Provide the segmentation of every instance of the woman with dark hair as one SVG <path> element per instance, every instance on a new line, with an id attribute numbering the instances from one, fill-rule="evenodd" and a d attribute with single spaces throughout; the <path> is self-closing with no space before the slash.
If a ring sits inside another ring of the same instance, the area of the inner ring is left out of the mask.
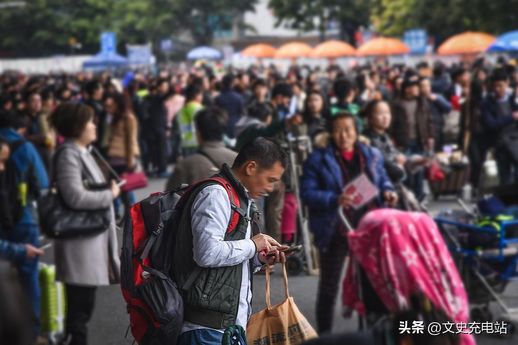
<path id="1" fill-rule="evenodd" d="M 370 140 L 370 144 L 381 152 L 384 158 L 385 168 L 389 177 L 393 183 L 401 182 L 405 176 L 404 166 L 406 162 L 406 157 L 396 148 L 387 132 L 390 127 L 392 119 L 391 110 L 389 104 L 382 100 L 373 100 L 366 105 L 362 116 L 367 120 L 368 126 L 362 134 Z"/>
<path id="2" fill-rule="evenodd" d="M 130 109 L 129 105 L 123 94 L 119 93 L 113 93 L 106 96 L 104 102 L 104 108 L 107 115 L 112 118 L 108 132 L 109 136 L 107 147 L 107 154 L 109 163 L 118 175 L 135 170 L 140 153 L 138 141 L 138 122 L 136 117 Z M 131 204 L 134 203 L 135 197 L 132 191 L 127 193 L 122 193 L 121 197 L 124 204 L 124 210 L 127 215 Z M 118 207 L 115 208 L 118 214 Z"/>
<path id="3" fill-rule="evenodd" d="M 338 220 L 338 208 L 342 206 L 353 227 L 357 225 L 362 217 L 371 209 L 382 206 L 385 202 L 390 206 L 396 205 L 398 198 L 383 166 L 384 162 L 383 157 L 377 149 L 369 147 L 359 142 L 357 128 L 354 117 L 347 113 L 339 113 L 330 120 L 331 142 L 326 147 L 314 150 L 308 158 L 304 165 L 301 189 L 301 198 L 309 209 L 310 228 L 314 235 L 314 241 L 320 252 L 320 264 L 321 270 L 317 303 L 317 324 L 319 333 L 325 333 L 331 331 L 335 303 L 347 249 L 346 231 Z M 358 209 L 352 209 L 353 197 L 343 188 L 350 182 L 363 174 L 379 189 L 379 195 L 373 201 Z"/>
<path id="4" fill-rule="evenodd" d="M 120 282 L 120 265 L 115 222 L 113 210 L 113 201 L 120 193 L 119 187 L 113 180 L 110 186 L 88 148 L 96 139 L 97 134 L 93 110 L 88 105 L 67 102 L 59 106 L 51 116 L 51 123 L 66 140 L 58 149 L 54 157 L 54 182 L 65 204 L 72 209 L 95 210 L 102 208 L 110 208 L 110 223 L 106 231 L 89 236 L 55 241 L 55 258 L 57 279 L 65 283 L 67 308 L 66 319 L 66 334 L 69 345 L 87 345 L 87 324 L 92 315 L 95 302 L 96 287 Z M 93 185 L 98 186 L 107 185 L 105 189 L 88 187 Z"/>
<path id="5" fill-rule="evenodd" d="M 326 121 L 329 117 L 329 113 L 325 107 L 325 101 L 323 96 L 320 92 L 312 91 L 308 95 L 305 101 L 303 116 L 304 124 L 306 128 L 301 128 L 301 132 L 306 132 L 309 137 L 313 140 L 317 134 L 321 133 L 326 131 Z"/>
<path id="6" fill-rule="evenodd" d="M 111 119 L 107 149 L 107 153 L 110 163 L 116 172 L 120 174 L 134 169 L 137 163 L 140 153 L 138 142 L 138 123 L 136 117 L 130 109 L 123 95 L 119 93 L 106 95 L 104 102 L 104 108 L 107 114 L 111 115 Z"/>

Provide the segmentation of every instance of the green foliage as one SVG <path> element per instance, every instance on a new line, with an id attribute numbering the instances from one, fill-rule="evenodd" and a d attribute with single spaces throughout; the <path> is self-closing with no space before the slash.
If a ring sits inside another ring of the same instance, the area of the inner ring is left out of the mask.
<path id="1" fill-rule="evenodd" d="M 257 0 L 248 1 L 234 0 L 29 0 L 24 7 L 0 9 L 0 53 L 21 56 L 43 56 L 53 54 L 65 54 L 70 52 L 69 40 L 73 38 L 83 46 L 81 52 L 92 53 L 98 51 L 100 34 L 104 31 L 113 31 L 117 33 L 119 47 L 124 47 L 126 43 L 134 44 L 150 42 L 156 43 L 159 39 L 189 30 L 197 44 L 211 44 L 216 30 L 231 29 L 232 20 L 245 11 L 253 10 Z"/>
<path id="2" fill-rule="evenodd" d="M 269 4 L 277 18 L 277 25 L 282 25 L 303 31 L 320 30 L 324 39 L 325 27 L 317 24 L 330 19 L 338 20 L 340 24 L 344 38 L 351 38 L 351 34 L 361 25 L 366 26 L 373 24 L 376 31 L 382 35 L 399 36 L 406 30 L 414 28 L 423 28 L 441 40 L 453 34 L 468 30 L 475 31 L 481 31 L 498 34 L 518 28 L 518 0 L 371 0 L 315 0 L 303 2 L 291 0 L 270 0 Z"/>
<path id="3" fill-rule="evenodd" d="M 321 39 L 325 39 L 326 23 L 331 20 L 336 20 L 339 24 L 343 38 L 348 39 L 352 39 L 352 33 L 360 26 L 368 26 L 370 18 L 370 6 L 373 0 L 315 0 L 302 2 L 291 0 L 270 0 L 268 5 L 272 8 L 277 19 L 276 26 L 282 25 L 303 31 L 319 30 L 321 34 Z"/>
<path id="4" fill-rule="evenodd" d="M 425 28 L 431 34 L 443 39 L 453 34 L 469 30 L 487 32 L 497 35 L 517 28 L 518 16 L 518 0 L 495 0 L 491 1 L 483 0 L 376 0 L 371 13 L 371 18 L 376 28 L 380 33 L 388 35 L 401 35 L 405 30 L 417 27 Z"/>
<path id="5" fill-rule="evenodd" d="M 194 39 L 197 44 L 211 44 L 216 30 L 230 30 L 232 26 L 232 20 L 247 11 L 253 11 L 257 0 L 250 0 L 246 1 L 240 0 L 175 0 L 174 5 L 175 11 L 178 13 L 176 25 L 186 28 L 189 28 Z"/>

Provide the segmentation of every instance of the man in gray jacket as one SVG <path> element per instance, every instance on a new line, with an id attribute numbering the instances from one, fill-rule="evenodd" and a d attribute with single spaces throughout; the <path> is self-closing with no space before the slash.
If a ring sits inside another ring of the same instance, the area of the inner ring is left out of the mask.
<path id="1" fill-rule="evenodd" d="M 195 117 L 195 121 L 197 140 L 200 146 L 198 152 L 185 158 L 178 163 L 175 168 L 173 174 L 168 180 L 166 186 L 166 190 L 170 190 L 178 187 L 184 184 L 191 184 L 196 181 L 207 178 L 218 172 L 224 163 L 231 165 L 238 153 L 225 147 L 223 141 L 223 136 L 226 131 L 228 117 L 224 111 L 215 107 L 211 107 L 198 111 Z"/>
<path id="2" fill-rule="evenodd" d="M 189 199 L 182 213 L 174 251 L 174 278 L 178 285 L 184 287 L 184 323 L 178 344 L 221 344 L 224 329 L 237 324 L 245 329 L 251 313 L 251 274 L 266 263 L 271 264 L 284 260 L 284 255 L 278 251 L 284 248 L 272 238 L 257 231 L 257 214 L 254 199 L 273 191 L 274 185 L 280 181 L 287 162 L 287 157 L 278 144 L 273 141 L 261 137 L 244 146 L 236 158 L 231 169 L 225 164 L 219 175 L 229 183 L 224 187 L 218 184 L 208 185 Z M 234 209 L 240 216 L 237 225 L 231 232 L 227 231 Z M 239 203 L 229 199 L 229 194 L 225 188 L 234 190 L 239 199 Z"/>

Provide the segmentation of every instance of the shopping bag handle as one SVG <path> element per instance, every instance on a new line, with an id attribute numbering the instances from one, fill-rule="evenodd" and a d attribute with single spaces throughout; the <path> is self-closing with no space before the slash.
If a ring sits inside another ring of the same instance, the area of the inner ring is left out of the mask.
<path id="1" fill-rule="evenodd" d="M 266 270 L 265 280 L 266 282 L 266 288 L 265 297 L 267 308 L 270 309 L 272 308 L 271 304 L 270 289 L 270 275 L 271 269 L 270 265 L 267 265 Z M 289 291 L 288 280 L 287 272 L 286 267 L 284 262 L 283 264 L 281 264 L 282 268 L 283 276 L 285 291 L 285 297 L 286 299 L 290 297 Z"/>

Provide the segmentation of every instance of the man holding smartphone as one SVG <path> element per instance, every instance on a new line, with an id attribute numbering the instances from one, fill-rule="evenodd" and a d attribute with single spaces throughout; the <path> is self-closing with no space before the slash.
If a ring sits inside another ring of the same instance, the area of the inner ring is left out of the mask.
<path id="1" fill-rule="evenodd" d="M 221 184 L 210 184 L 193 196 L 183 209 L 174 251 L 173 275 L 178 285 L 184 287 L 184 323 L 178 344 L 221 344 L 224 330 L 230 325 L 238 325 L 246 329 L 247 322 L 251 314 L 251 274 L 264 264 L 272 264 L 284 260 L 284 254 L 279 251 L 287 249 L 269 236 L 258 232 L 257 221 L 258 214 L 253 200 L 272 191 L 283 175 L 287 161 L 287 157 L 278 144 L 273 141 L 260 137 L 242 148 L 231 168 L 225 164 L 219 175 L 228 181 L 227 189 L 232 189 L 239 199 L 239 207 L 229 197 L 229 193 Z M 240 213 L 239 220 L 235 229 L 228 231 L 234 212 Z"/>

